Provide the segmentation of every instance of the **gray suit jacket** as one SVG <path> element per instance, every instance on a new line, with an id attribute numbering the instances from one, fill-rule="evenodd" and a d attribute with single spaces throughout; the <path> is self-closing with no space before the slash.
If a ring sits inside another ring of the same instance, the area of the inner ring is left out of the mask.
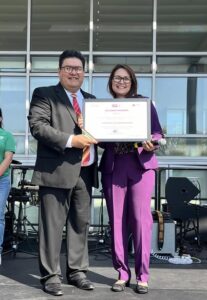
<path id="1" fill-rule="evenodd" d="M 34 90 L 32 98 L 28 117 L 31 133 L 38 142 L 37 145 L 37 157 L 32 180 L 33 183 L 40 186 L 46 186 L 58 188 L 71 188 L 75 186 L 79 176 L 81 167 L 82 149 L 74 148 L 65 148 L 69 135 L 74 134 L 80 134 L 81 132 L 80 128 L 76 125 L 76 115 L 65 91 L 60 82 L 57 86 L 41 87 Z M 97 149 L 95 146 L 95 157 L 93 185 L 97 188 Z M 81 90 L 84 98 L 95 98 L 94 96 Z"/>

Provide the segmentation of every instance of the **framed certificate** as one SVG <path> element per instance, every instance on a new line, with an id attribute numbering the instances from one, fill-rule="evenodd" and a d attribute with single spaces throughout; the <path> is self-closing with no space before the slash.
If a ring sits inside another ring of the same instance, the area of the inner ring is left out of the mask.
<path id="1" fill-rule="evenodd" d="M 84 129 L 92 136 L 98 141 L 114 141 L 118 142 L 125 141 L 133 141 L 133 142 L 146 140 L 150 139 L 151 135 L 151 113 L 150 103 L 149 99 L 143 98 L 125 98 L 121 99 L 85 99 L 83 109 Z"/>

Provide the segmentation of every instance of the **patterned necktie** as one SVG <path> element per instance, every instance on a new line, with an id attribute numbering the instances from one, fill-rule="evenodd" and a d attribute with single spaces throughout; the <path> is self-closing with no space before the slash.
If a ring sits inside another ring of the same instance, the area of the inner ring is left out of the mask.
<path id="1" fill-rule="evenodd" d="M 84 148 L 83 151 L 82 159 L 81 164 L 83 166 L 88 166 L 90 159 L 90 146 L 88 146 Z M 73 107 L 75 112 L 77 116 L 77 117 L 81 114 L 81 110 L 77 100 L 77 98 L 76 94 L 71 94 L 73 102 Z"/>
<path id="2" fill-rule="evenodd" d="M 78 103 L 76 94 L 71 94 L 73 102 L 73 107 L 75 112 L 78 117 L 81 113 L 80 107 Z"/>

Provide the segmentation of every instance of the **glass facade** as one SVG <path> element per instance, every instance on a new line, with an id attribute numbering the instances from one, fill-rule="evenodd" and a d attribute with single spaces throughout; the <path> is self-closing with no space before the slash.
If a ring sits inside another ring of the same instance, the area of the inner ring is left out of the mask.
<path id="1" fill-rule="evenodd" d="M 0 51 L 26 51 L 27 47 L 27 18 L 28 4 L 28 0 L 19 0 L 17 1 L 13 0 L 9 1 L 5 0 L 1 0 L 0 3 Z"/>
<path id="2" fill-rule="evenodd" d="M 186 0 L 157 0 L 157 51 L 179 51 L 183 52 L 194 51 L 192 52 L 201 51 L 207 51 L 206 31 L 207 29 L 207 20 L 206 16 L 207 12 L 207 4 L 205 0 L 192 1 Z"/>
<path id="3" fill-rule="evenodd" d="M 66 48 L 71 48 L 70 44 L 75 49 L 80 49 L 83 51 L 88 51 L 89 47 L 89 28 L 90 6 L 90 0 L 60 0 L 56 1 L 40 0 L 31 0 L 31 51 L 61 51 Z"/>
<path id="4" fill-rule="evenodd" d="M 169 143 L 158 152 L 160 164 L 186 164 L 193 163 L 198 165 L 206 163 L 207 109 L 207 0 L 122 0 L 118 1 L 112 0 L 31 0 L 0 0 L 0 105 L 3 109 L 4 119 L 4 127 L 14 133 L 17 144 L 17 152 L 15 157 L 25 163 L 34 163 L 36 150 L 36 143 L 30 135 L 27 119 L 29 104 L 34 87 L 54 84 L 58 83 L 58 56 L 65 49 L 78 49 L 86 56 L 86 77 L 83 88 L 87 91 L 95 94 L 97 98 L 110 98 L 107 88 L 107 81 L 111 70 L 116 63 L 127 63 L 135 70 L 138 80 L 138 92 L 143 95 L 152 99 L 157 109 L 162 127 Z"/>
<path id="5" fill-rule="evenodd" d="M 98 1 L 92 1 L 94 6 L 93 15 L 93 22 L 94 26 L 93 35 L 93 51 L 116 51 L 118 52 L 123 51 L 152 51 L 152 27 L 153 5 L 153 0 L 122 0 L 118 2 L 109 0 L 100 0 Z"/>

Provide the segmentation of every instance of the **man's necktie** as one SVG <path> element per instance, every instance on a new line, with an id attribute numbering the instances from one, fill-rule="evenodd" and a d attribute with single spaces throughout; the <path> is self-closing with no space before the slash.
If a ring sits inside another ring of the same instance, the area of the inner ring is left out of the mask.
<path id="1" fill-rule="evenodd" d="M 71 94 L 73 102 L 73 107 L 75 112 L 78 117 L 81 113 L 80 107 L 77 100 L 76 94 Z"/>
<path id="2" fill-rule="evenodd" d="M 81 164 L 83 166 L 88 166 L 88 164 L 90 160 L 90 146 L 88 146 L 84 148 L 83 151 L 82 159 Z M 76 94 L 71 94 L 73 102 L 73 107 L 75 112 L 77 116 L 77 119 L 78 117 L 81 113 L 81 111 L 80 107 L 78 103 Z"/>

